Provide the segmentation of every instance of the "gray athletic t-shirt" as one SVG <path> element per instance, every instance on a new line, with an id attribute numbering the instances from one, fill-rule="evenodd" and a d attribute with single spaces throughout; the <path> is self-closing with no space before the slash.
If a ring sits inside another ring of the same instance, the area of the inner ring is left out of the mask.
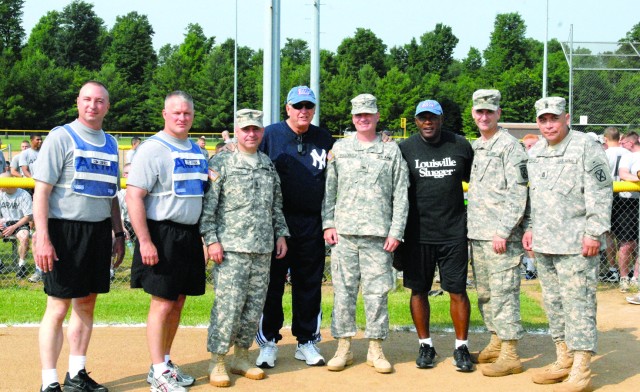
<path id="1" fill-rule="evenodd" d="M 54 185 L 49 201 L 49 218 L 84 221 L 89 222 L 99 222 L 111 217 L 111 210 L 112 198 L 101 198 L 91 197 L 74 193 L 70 187 L 74 174 L 74 153 L 75 145 L 71 137 L 64 128 L 58 127 L 51 131 L 44 141 L 38 157 L 35 163 L 34 179 L 43 182 Z M 104 146 L 106 142 L 106 137 L 113 137 L 105 134 L 102 130 L 98 131 L 92 130 L 76 120 L 69 124 L 80 138 L 91 144 L 98 146 Z M 21 155 L 28 151 L 27 149 Z"/>
<path id="2" fill-rule="evenodd" d="M 131 164 L 129 176 L 127 182 L 127 186 L 134 186 L 145 190 L 149 192 L 144 201 L 147 218 L 156 221 L 171 221 L 182 224 L 197 224 L 202 208 L 202 197 L 177 197 L 172 191 L 172 176 L 174 164 L 170 149 L 159 142 L 147 139 L 137 149 L 135 159 Z M 187 151 L 192 148 L 189 139 L 183 140 L 172 137 L 160 130 L 156 135 L 176 147 Z"/>
<path id="3" fill-rule="evenodd" d="M 17 221 L 28 215 L 32 215 L 32 200 L 30 194 L 21 188 L 17 188 L 13 195 L 6 192 L 0 192 L 0 215 L 4 220 L 5 222 L 10 221 Z"/>
<path id="4" fill-rule="evenodd" d="M 20 158 L 20 154 L 17 154 L 12 158 L 10 163 L 10 167 L 15 169 L 16 170 L 22 175 L 23 175 L 22 169 L 19 163 Z"/>
<path id="5" fill-rule="evenodd" d="M 19 162 L 20 166 L 28 166 L 29 171 L 33 177 L 34 173 L 34 164 L 37 159 L 39 155 L 39 150 L 37 151 L 30 148 L 26 150 L 19 154 Z"/>

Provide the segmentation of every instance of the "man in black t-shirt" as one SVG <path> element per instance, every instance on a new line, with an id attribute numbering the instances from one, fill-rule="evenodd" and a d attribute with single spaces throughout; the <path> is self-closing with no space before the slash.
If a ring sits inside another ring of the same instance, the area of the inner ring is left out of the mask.
<path id="1" fill-rule="evenodd" d="M 454 363 L 459 371 L 467 372 L 474 371 L 468 348 L 468 331 L 470 312 L 470 305 L 466 290 L 466 283 L 468 268 L 468 254 L 466 230 L 466 219 L 462 181 L 469 181 L 473 151 L 471 145 L 461 136 L 442 130 L 443 112 L 439 102 L 428 100 L 419 103 L 416 110 L 415 122 L 420 132 L 410 137 L 399 145 L 410 171 L 409 203 L 409 216 L 405 234 L 405 245 L 402 253 L 404 286 L 412 290 L 410 304 L 411 313 L 418 334 L 420 347 L 416 363 L 419 368 L 430 368 L 434 366 L 436 352 L 429 332 L 430 309 L 428 294 L 433 282 L 436 266 L 440 269 L 441 288 L 448 292 L 451 300 L 450 311 L 456 335 Z"/>

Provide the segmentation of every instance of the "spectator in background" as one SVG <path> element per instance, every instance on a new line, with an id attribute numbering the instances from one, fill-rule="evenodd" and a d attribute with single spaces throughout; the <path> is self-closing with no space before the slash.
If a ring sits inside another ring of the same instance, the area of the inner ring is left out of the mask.
<path id="1" fill-rule="evenodd" d="M 6 162 L 4 158 L 4 156 L 2 153 L 2 158 L 0 164 L 0 173 L 3 172 L 5 172 L 7 170 L 7 166 Z M 0 140 L 0 147 L 2 147 L 2 144 Z"/>
<path id="2" fill-rule="evenodd" d="M 42 144 L 42 136 L 38 133 L 33 133 L 30 138 L 30 148 L 23 151 L 20 155 L 19 163 L 24 177 L 33 178 L 33 168 Z"/>
<path id="3" fill-rule="evenodd" d="M 225 144 L 232 143 L 236 143 L 236 142 L 235 138 L 231 138 L 230 135 L 229 131 L 225 130 L 221 132 L 221 136 Z"/>
<path id="4" fill-rule="evenodd" d="M 133 136 L 131 140 L 131 149 L 128 150 L 125 154 L 125 164 L 131 163 L 132 160 L 136 152 L 139 145 L 140 145 L 141 141 L 140 137 L 136 136 Z"/>
<path id="5" fill-rule="evenodd" d="M 206 148 L 206 138 L 203 134 L 203 136 L 200 136 L 197 142 L 197 143 L 200 148 L 202 153 L 208 161 L 209 157 L 209 154 L 207 149 Z"/>
<path id="6" fill-rule="evenodd" d="M 618 261 L 620 278 L 619 285 L 620 292 L 626 292 L 633 287 L 638 288 L 638 272 L 639 272 L 637 248 L 639 232 L 638 230 L 639 220 L 639 212 L 640 194 L 637 192 L 620 192 L 618 195 L 617 214 L 612 219 L 612 229 L 618 240 L 619 245 Z M 625 136 L 624 140 L 626 148 L 630 149 L 631 153 L 623 155 L 620 159 L 619 166 L 619 176 L 622 181 L 640 182 L 636 174 L 631 172 L 633 166 L 640 163 L 640 140 L 636 133 L 631 133 Z M 632 278 L 629 277 L 631 270 L 633 270 Z"/>
<path id="7" fill-rule="evenodd" d="M 611 222 L 611 231 L 607 232 L 605 236 L 606 242 L 606 257 L 608 264 L 608 271 L 604 274 L 600 274 L 599 278 L 603 281 L 617 283 L 620 277 L 618 269 L 616 265 L 616 254 L 619 248 L 619 257 L 627 260 L 635 247 L 633 242 L 629 243 L 627 236 L 631 234 L 627 229 L 627 218 L 634 213 L 629 213 L 628 210 L 633 199 L 628 198 L 628 193 L 622 198 L 619 193 L 614 193 Z M 614 127 L 609 127 L 604 130 L 604 139 L 607 146 L 605 153 L 607 157 L 613 181 L 620 181 L 619 171 L 621 158 L 631 152 L 621 145 L 621 135 L 618 129 Z"/>
<path id="8" fill-rule="evenodd" d="M 528 280 L 537 279 L 537 273 L 535 263 L 535 255 L 533 251 L 525 250 L 524 251 L 522 262 L 525 268 L 525 278 Z M 531 149 L 541 138 L 537 135 L 531 134 L 527 134 L 522 139 L 525 149 L 528 155 Z"/>
<path id="9" fill-rule="evenodd" d="M 539 136 L 537 135 L 531 134 L 527 134 L 523 137 L 522 141 L 526 151 L 528 152 L 539 140 Z"/>
<path id="10" fill-rule="evenodd" d="M 29 246 L 30 231 L 29 230 L 29 223 L 32 219 L 32 199 L 30 194 L 23 189 L 10 187 L 0 188 L 0 213 L 1 221 L 0 228 L 2 237 L 6 238 L 14 236 L 18 243 L 18 253 L 19 259 L 16 277 L 22 279 L 27 276 L 26 257 Z M 11 176 L 8 172 L 0 173 L 0 178 L 10 178 Z"/>
<path id="11" fill-rule="evenodd" d="M 13 177 L 23 177 L 22 169 L 19 162 L 21 153 L 17 153 L 12 157 L 10 164 L 10 172 Z M 20 147 L 22 152 L 29 149 L 30 145 L 29 141 L 23 140 Z"/>

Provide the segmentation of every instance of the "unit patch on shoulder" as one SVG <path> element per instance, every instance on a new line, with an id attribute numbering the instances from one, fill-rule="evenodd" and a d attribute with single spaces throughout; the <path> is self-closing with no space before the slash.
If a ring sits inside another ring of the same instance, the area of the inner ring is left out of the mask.
<path id="1" fill-rule="evenodd" d="M 334 158 L 334 153 L 333 155 L 332 150 L 330 150 L 327 155 L 327 161 L 332 161 Z"/>
<path id="2" fill-rule="evenodd" d="M 209 169 L 208 171 L 208 175 L 209 179 L 213 182 L 217 182 L 220 178 L 220 174 L 216 171 L 212 169 Z"/>

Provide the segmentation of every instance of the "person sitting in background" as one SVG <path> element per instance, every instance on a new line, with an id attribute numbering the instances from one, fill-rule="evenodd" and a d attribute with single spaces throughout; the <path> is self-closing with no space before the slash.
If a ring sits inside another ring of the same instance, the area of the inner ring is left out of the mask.
<path id="1" fill-rule="evenodd" d="M 0 216 L 2 220 L 0 225 L 1 235 L 4 239 L 15 237 L 18 243 L 18 257 L 19 255 L 18 270 L 15 276 L 19 279 L 23 279 L 27 276 L 26 257 L 29 246 L 30 231 L 29 230 L 29 223 L 32 219 L 32 199 L 28 192 L 20 188 L 8 187 L 2 187 L 0 190 Z M 12 176 L 7 172 L 0 173 L 0 178 L 9 178 Z"/>

